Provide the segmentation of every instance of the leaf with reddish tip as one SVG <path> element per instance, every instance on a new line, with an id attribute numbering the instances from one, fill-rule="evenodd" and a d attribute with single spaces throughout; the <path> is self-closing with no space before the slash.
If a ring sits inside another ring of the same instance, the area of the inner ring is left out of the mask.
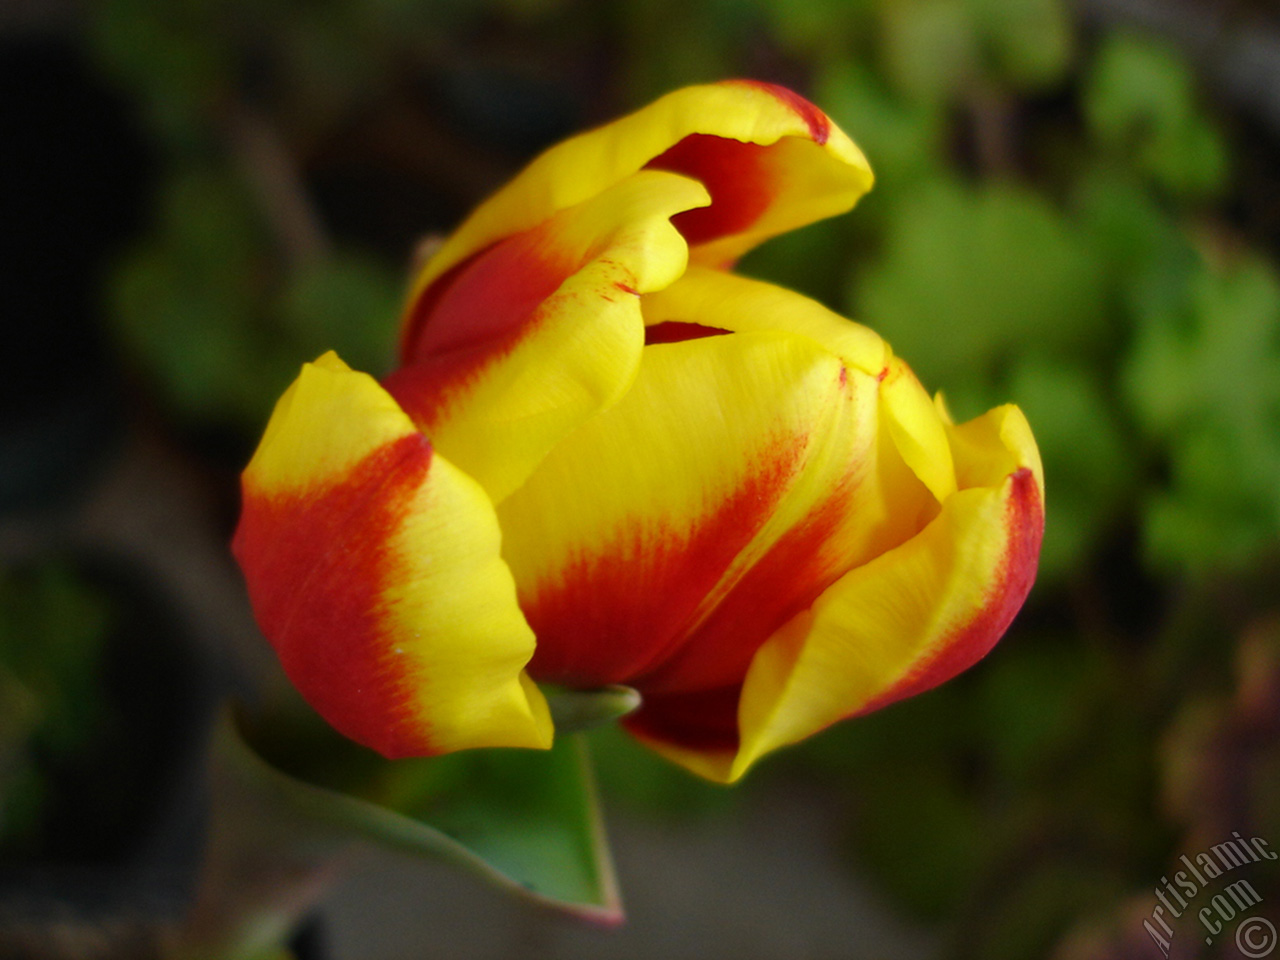
<path id="1" fill-rule="evenodd" d="M 440 757 L 390 761 L 342 737 L 300 707 L 225 722 L 220 735 L 220 754 L 259 792 L 305 826 L 302 843 L 331 843 L 335 853 L 356 842 L 455 864 L 482 879 L 532 901 L 596 923 L 620 924 L 623 914 L 585 742 L 578 736 L 561 737 L 550 751 L 506 749 L 466 751 Z"/>

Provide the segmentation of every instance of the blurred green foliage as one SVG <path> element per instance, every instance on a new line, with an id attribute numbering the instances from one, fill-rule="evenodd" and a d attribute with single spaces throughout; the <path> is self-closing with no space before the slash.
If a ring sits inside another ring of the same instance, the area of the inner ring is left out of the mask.
<path id="1" fill-rule="evenodd" d="M 1009 400 L 1025 408 L 1046 461 L 1048 522 L 1040 580 L 1020 623 L 983 666 L 937 691 L 828 732 L 753 774 L 756 784 L 782 776 L 818 777 L 848 801 L 851 854 L 908 913 L 951 929 L 950 956 L 1041 957 L 1074 925 L 1091 923 L 1145 892 L 1193 838 L 1221 825 L 1209 800 L 1188 811 L 1169 800 L 1171 782 L 1192 793 L 1233 773 L 1207 773 L 1204 745 L 1238 730 L 1242 698 L 1264 657 L 1232 681 L 1231 664 L 1245 628 L 1273 615 L 1280 522 L 1280 292 L 1274 245 L 1234 177 L 1242 135 L 1178 49 L 1148 35 L 1082 27 L 1067 0 L 377 0 L 104 1 L 95 6 L 93 44 L 106 70 L 131 93 L 165 162 L 151 231 L 121 263 L 110 283 L 118 334 L 184 425 L 229 424 L 249 444 L 299 363 L 331 347 L 361 369 L 387 369 L 408 247 L 388 249 L 342 216 L 344 205 L 374 206 L 378 185 L 390 179 L 404 197 L 429 196 L 420 232 L 440 231 L 566 120 L 605 118 L 683 83 L 752 74 L 805 91 L 865 148 L 879 180 L 854 214 L 782 237 L 745 258 L 741 269 L 813 294 L 879 330 L 961 417 Z M 595 743 L 606 796 L 665 815 L 722 809 L 732 795 L 688 778 L 612 733 Z M 326 235 L 317 249 L 296 250 L 236 137 L 234 118 L 247 111 L 273 129 Z M 1257 822 L 1274 825 L 1278 762 L 1261 747 L 1248 770 L 1267 798 Z M 352 195 L 333 201 L 334 157 L 358 159 Z"/>
<path id="2" fill-rule="evenodd" d="M 1210 199 L 1221 193 L 1226 184 L 1228 166 L 1225 145 L 1215 124 L 1200 107 L 1194 76 L 1186 63 L 1171 48 L 1137 38 L 1122 35 L 1109 38 L 1097 55 L 1083 97 L 1083 107 L 1093 133 L 1106 150 L 1126 158 L 1155 185 L 1182 199 Z"/>
<path id="3" fill-rule="evenodd" d="M 1139 421 L 1149 434 L 1168 445 L 1172 478 L 1170 489 L 1155 494 L 1144 505 L 1148 547 L 1153 561 L 1167 567 L 1185 566 L 1201 574 L 1220 569 L 1242 569 L 1273 544 L 1280 529 L 1280 297 L 1280 282 L 1272 265 L 1249 256 L 1222 268 L 1199 262 L 1181 278 L 1177 291 L 1150 292 L 1136 303 L 1137 330 L 1124 381 Z"/>
<path id="4" fill-rule="evenodd" d="M 50 787 L 48 771 L 72 760 L 113 717 L 99 684 L 103 642 L 110 624 L 110 609 L 105 597 L 62 565 L 53 562 L 0 574 L 0 846 L 10 854 L 21 853 L 41 843 L 40 823 Z"/>

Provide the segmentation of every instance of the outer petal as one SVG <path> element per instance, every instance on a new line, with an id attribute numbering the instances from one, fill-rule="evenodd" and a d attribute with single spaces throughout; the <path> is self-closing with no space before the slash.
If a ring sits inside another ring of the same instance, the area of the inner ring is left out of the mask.
<path id="1" fill-rule="evenodd" d="M 672 716 L 637 717 L 631 728 L 662 753 L 712 779 L 735 781 L 757 758 L 778 747 L 798 741 L 840 719 L 877 708 L 944 682 L 984 656 L 1007 628 L 1029 591 L 1035 571 L 1043 527 L 1043 488 L 1039 457 L 1024 418 L 1015 407 L 1003 407 L 949 432 L 963 489 L 948 499 L 938 517 L 915 538 L 841 578 L 809 608 L 776 632 L 756 655 L 736 706 L 738 742 L 724 736 L 725 708 L 707 711 L 702 727 L 681 728 L 679 720 L 694 717 L 687 704 L 675 703 Z"/>
<path id="2" fill-rule="evenodd" d="M 713 197 L 724 196 L 716 217 L 697 225 L 695 258 L 717 264 L 734 258 L 767 237 L 849 209 L 872 184 L 871 170 L 859 149 L 812 104 L 782 87 L 748 81 L 730 81 L 678 90 L 632 114 L 561 143 L 539 156 L 503 189 L 479 207 L 447 241 L 418 277 L 414 298 L 453 267 L 505 237 L 528 230 L 555 214 L 615 185 L 692 136 L 722 138 L 748 147 L 724 157 L 706 140 L 666 159 L 659 167 L 703 177 Z M 749 145 L 772 146 L 790 138 L 777 152 L 752 149 Z"/>
<path id="3" fill-rule="evenodd" d="M 636 385 L 623 401 L 579 430 L 552 453 L 524 487 L 500 506 L 505 554 L 517 579 L 522 605 L 540 640 L 531 671 L 537 677 L 578 686 L 625 681 L 649 695 L 740 683 L 759 644 L 847 569 L 907 539 L 923 526 L 932 500 L 877 429 L 877 379 L 851 370 L 810 339 L 774 332 L 760 332 L 649 346 Z"/>
<path id="4" fill-rule="evenodd" d="M 693 180 L 663 172 L 645 170 L 474 257 L 417 302 L 405 340 L 406 365 L 386 379 L 386 387 L 446 456 L 483 485 L 495 502 L 509 494 L 560 439 L 592 415 L 614 403 L 630 385 L 640 360 L 644 336 L 638 295 L 670 284 L 686 267 L 687 247 L 669 217 L 707 202 L 707 192 Z"/>
<path id="5" fill-rule="evenodd" d="M 534 638 L 516 603 L 511 574 L 499 557 L 499 534 L 493 508 L 477 484 L 437 454 L 397 404 L 370 376 L 351 371 L 332 353 L 307 366 L 278 404 L 264 437 L 243 478 L 244 506 L 233 547 L 243 570 L 258 621 L 296 687 L 338 731 L 388 756 L 427 755 L 480 746 L 549 747 L 552 727 L 542 695 L 521 671 L 533 653 Z"/>

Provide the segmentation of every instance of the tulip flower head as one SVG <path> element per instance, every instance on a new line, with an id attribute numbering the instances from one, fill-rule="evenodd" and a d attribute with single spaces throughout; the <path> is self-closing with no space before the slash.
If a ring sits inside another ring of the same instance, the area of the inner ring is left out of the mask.
<path id="1" fill-rule="evenodd" d="M 863 154 L 819 109 L 793 93 L 764 83 L 729 82 L 680 90 L 631 115 L 552 147 L 479 207 L 420 270 L 405 309 L 399 367 L 380 383 L 329 353 L 308 365 L 279 402 L 243 479 L 243 511 L 234 544 L 260 625 L 301 694 L 341 733 L 392 758 L 491 746 L 547 748 L 556 735 L 540 683 L 587 691 L 618 683 L 638 690 L 643 702 L 623 723 L 643 743 L 705 777 L 732 782 L 767 752 L 945 681 L 983 657 L 1008 627 L 1033 583 L 1043 527 L 1043 476 L 1037 448 L 1021 411 L 1009 405 L 957 426 L 877 334 L 796 293 L 732 273 L 733 261 L 766 238 L 850 209 L 873 182 Z"/>

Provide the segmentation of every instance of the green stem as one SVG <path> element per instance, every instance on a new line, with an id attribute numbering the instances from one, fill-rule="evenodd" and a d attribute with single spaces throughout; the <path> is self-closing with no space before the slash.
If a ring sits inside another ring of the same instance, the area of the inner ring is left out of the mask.
<path id="1" fill-rule="evenodd" d="M 583 731 L 612 722 L 636 710 L 641 705 L 641 696 L 635 689 L 620 685 L 613 685 L 586 691 L 545 685 L 541 688 L 547 698 L 557 735 Z"/>

